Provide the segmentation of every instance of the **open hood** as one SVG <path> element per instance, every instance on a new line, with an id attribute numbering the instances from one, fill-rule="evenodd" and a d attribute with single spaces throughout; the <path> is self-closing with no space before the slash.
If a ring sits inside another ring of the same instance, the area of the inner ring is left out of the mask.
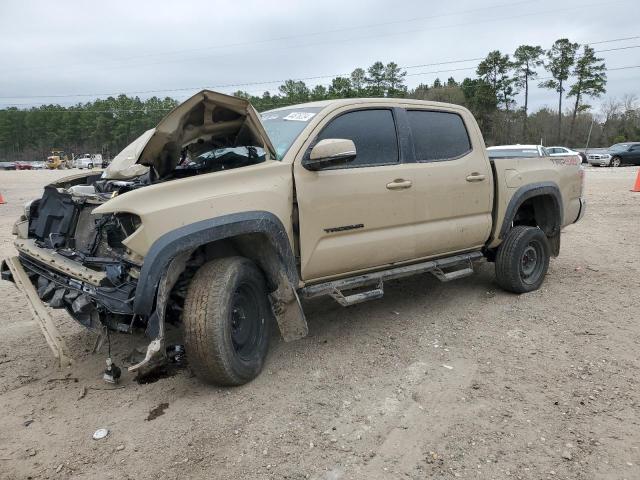
<path id="1" fill-rule="evenodd" d="M 115 157 L 103 174 L 104 179 L 125 179 L 141 175 L 147 172 L 151 165 L 162 178 L 175 168 L 180 160 L 181 150 L 189 144 L 202 140 L 207 141 L 212 139 L 219 140 L 230 146 L 258 146 L 263 148 L 268 158 L 276 158 L 275 150 L 269 139 L 256 111 L 248 100 L 207 90 L 203 90 L 182 103 L 165 116 L 155 128 L 145 132 Z"/>

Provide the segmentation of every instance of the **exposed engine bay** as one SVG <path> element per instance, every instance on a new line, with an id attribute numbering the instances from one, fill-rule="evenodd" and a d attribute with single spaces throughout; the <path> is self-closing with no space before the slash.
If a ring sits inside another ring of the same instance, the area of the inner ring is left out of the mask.
<path id="1" fill-rule="evenodd" d="M 75 319 L 88 328 L 130 331 L 136 326 L 146 328 L 148 337 L 156 338 L 158 321 L 152 329 L 148 318 L 134 314 L 133 305 L 143 259 L 130 251 L 123 242 L 141 226 L 141 219 L 136 215 L 124 212 L 101 214 L 92 211 L 113 198 L 147 186 L 258 164 L 273 156 L 273 150 L 252 107 L 239 99 L 205 91 L 194 96 L 165 117 L 155 129 L 146 132 L 120 153 L 104 172 L 71 177 L 45 187 L 43 196 L 29 203 L 16 227 L 20 260 L 41 300 L 54 308 L 64 308 Z M 179 321 L 190 268 L 184 265 L 181 277 L 176 279 L 162 309 L 162 321 Z"/>

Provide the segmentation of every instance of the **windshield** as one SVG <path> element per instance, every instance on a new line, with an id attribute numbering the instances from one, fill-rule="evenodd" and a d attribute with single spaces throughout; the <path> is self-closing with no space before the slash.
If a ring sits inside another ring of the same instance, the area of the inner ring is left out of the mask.
<path id="1" fill-rule="evenodd" d="M 294 141 L 308 123 L 323 107 L 301 107 L 288 109 L 262 112 L 261 116 L 261 120 L 268 135 L 276 151 L 278 159 L 282 159 Z"/>
<path id="2" fill-rule="evenodd" d="M 630 144 L 622 143 L 618 144 L 615 144 L 609 148 L 609 150 L 614 151 L 622 151 L 627 150 Z"/>
<path id="3" fill-rule="evenodd" d="M 489 158 L 503 158 L 526 157 L 539 157 L 540 155 L 537 149 L 521 149 L 515 148 L 513 149 L 487 149 Z"/>

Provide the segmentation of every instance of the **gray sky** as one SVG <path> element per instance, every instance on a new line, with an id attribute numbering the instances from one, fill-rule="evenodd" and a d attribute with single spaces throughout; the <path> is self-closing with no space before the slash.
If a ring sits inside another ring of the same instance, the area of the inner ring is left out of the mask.
<path id="1" fill-rule="evenodd" d="M 185 99 L 204 86 L 228 93 L 241 88 L 257 95 L 265 90 L 275 92 L 279 83 L 261 84 L 257 82 L 345 74 L 357 67 L 365 68 L 377 60 L 397 62 L 402 67 L 483 57 L 492 49 L 511 54 L 520 43 L 547 47 L 562 36 L 583 44 L 640 35 L 640 2 L 636 0 L 541 0 L 537 1 L 507 0 L 457 1 L 373 0 L 305 2 L 292 0 L 268 1 L 112 1 L 108 2 L 0 0 L 0 108 L 12 104 L 26 107 L 46 103 L 68 105 L 97 98 L 93 96 L 68 96 L 63 95 L 129 93 L 163 89 L 155 95 Z M 408 87 L 452 76 L 458 80 L 474 75 L 477 60 L 407 69 Z M 607 97 L 619 97 L 626 93 L 640 94 L 640 68 L 610 71 Z M 640 47 L 600 53 L 609 68 L 640 65 Z M 554 93 L 534 87 L 530 99 L 533 109 L 557 103 Z M 640 45 L 640 38 L 592 45 L 599 50 Z M 310 86 L 330 83 L 330 78 L 304 80 Z M 152 94 L 139 93 L 144 99 Z"/>

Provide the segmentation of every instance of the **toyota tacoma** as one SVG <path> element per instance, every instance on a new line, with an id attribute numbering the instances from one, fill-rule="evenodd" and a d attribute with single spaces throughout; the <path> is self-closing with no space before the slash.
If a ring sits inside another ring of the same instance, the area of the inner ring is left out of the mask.
<path id="1" fill-rule="evenodd" d="M 384 281 L 428 271 L 444 282 L 469 275 L 478 261 L 494 262 L 497 283 L 508 292 L 523 293 L 539 289 L 552 257 L 559 255 L 561 230 L 584 215 L 583 174 L 576 156 L 563 157 L 507 155 L 489 159 L 481 132 L 471 113 L 461 106 L 407 99 L 343 99 L 288 106 L 258 114 L 247 100 L 204 90 L 171 111 L 155 128 L 146 132 L 123 150 L 104 171 L 79 174 L 45 186 L 43 196 L 29 203 L 14 228 L 18 255 L 4 260 L 0 269 L 3 279 L 13 281 L 25 293 L 50 345 L 61 360 L 64 343 L 43 305 L 64 309 L 83 326 L 100 331 L 145 331 L 149 341 L 144 359 L 129 367 L 129 371 L 147 372 L 167 361 L 166 323 L 181 326 L 189 365 L 204 382 L 237 386 L 257 377 L 266 359 L 272 323 L 287 341 L 306 336 L 307 324 L 300 299 L 328 294 L 344 307 L 383 296 Z"/>

